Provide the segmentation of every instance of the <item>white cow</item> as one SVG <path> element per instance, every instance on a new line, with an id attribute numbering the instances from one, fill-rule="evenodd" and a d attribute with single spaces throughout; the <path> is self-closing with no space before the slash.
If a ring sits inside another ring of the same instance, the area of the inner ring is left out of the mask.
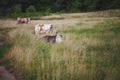
<path id="1" fill-rule="evenodd" d="M 44 33 L 48 34 L 49 32 L 49 34 L 53 32 L 53 28 L 51 24 L 38 24 L 36 25 L 35 26 L 35 30 L 34 28 L 35 35 L 38 35 L 39 37 L 39 33 Z"/>

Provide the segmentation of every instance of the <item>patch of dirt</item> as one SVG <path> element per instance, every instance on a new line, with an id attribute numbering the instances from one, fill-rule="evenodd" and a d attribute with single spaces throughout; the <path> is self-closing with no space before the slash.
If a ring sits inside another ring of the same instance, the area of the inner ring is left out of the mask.
<path id="1" fill-rule="evenodd" d="M 0 66 L 0 80 L 16 80 L 14 76 L 12 76 L 14 75 L 10 73 L 2 66 Z"/>
<path id="2" fill-rule="evenodd" d="M 2 47 L 8 40 L 8 33 L 7 35 L 8 31 L 0 31 L 0 47 Z"/>

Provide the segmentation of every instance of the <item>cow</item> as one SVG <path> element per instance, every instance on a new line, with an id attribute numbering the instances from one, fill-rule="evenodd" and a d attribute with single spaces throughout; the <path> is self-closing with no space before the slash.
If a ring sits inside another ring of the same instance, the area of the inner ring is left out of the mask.
<path id="1" fill-rule="evenodd" d="M 62 35 L 61 35 L 57 33 L 56 35 L 51 35 L 53 36 L 47 35 L 43 37 L 42 36 L 42 40 L 46 41 L 44 42 L 53 43 L 60 43 L 64 40 L 62 40 Z"/>
<path id="2" fill-rule="evenodd" d="M 30 22 L 30 18 L 17 18 L 17 22 L 18 24 L 23 23 L 29 23 Z"/>
<path id="3" fill-rule="evenodd" d="M 35 25 L 34 31 L 35 35 L 38 35 L 39 37 L 39 33 L 44 33 L 48 34 L 49 32 L 49 34 L 53 32 L 53 26 L 50 24 L 39 24 Z"/>

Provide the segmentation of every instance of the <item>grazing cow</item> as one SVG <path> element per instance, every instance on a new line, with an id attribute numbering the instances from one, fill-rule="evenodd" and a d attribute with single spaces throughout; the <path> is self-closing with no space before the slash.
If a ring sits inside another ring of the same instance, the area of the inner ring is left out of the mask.
<path id="1" fill-rule="evenodd" d="M 18 24 L 23 23 L 29 23 L 30 22 L 30 18 L 17 18 L 17 22 Z"/>
<path id="2" fill-rule="evenodd" d="M 52 33 L 53 31 L 53 26 L 50 24 L 38 24 L 36 25 L 35 26 L 34 33 L 37 35 L 39 35 L 39 33 L 47 33 L 45 34 L 49 33 Z"/>
<path id="3" fill-rule="evenodd" d="M 57 32 L 57 34 L 52 36 L 48 36 L 48 35 L 43 37 L 42 39 L 49 43 L 61 43 L 62 41 L 62 35 L 59 35 Z"/>

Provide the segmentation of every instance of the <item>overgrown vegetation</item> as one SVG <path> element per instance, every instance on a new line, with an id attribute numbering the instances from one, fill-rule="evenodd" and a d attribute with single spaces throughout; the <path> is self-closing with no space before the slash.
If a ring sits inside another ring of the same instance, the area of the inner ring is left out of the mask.
<path id="1" fill-rule="evenodd" d="M 7 26 L 17 26 L 17 28 L 9 33 L 10 39 L 10 43 L 12 43 L 13 44 L 4 45 L 4 46 L 0 48 L 2 60 L 0 60 L 0 65 L 4 65 L 10 72 L 14 74 L 17 80 L 70 80 L 119 80 L 120 78 L 119 74 L 120 74 L 119 61 L 120 63 L 120 40 L 120 35 L 119 37 L 120 31 L 120 23 L 119 16 L 115 14 L 111 17 L 112 16 L 103 17 L 105 16 L 99 16 L 99 14 L 93 14 L 89 13 L 81 17 L 79 15 L 73 16 L 66 16 L 63 21 L 63 23 L 65 19 L 69 21 L 70 19 L 75 20 L 77 19 L 80 22 L 73 25 L 63 24 L 62 22 L 60 23 L 61 20 L 52 20 L 48 23 L 54 23 L 54 28 L 61 33 L 62 33 L 63 37 L 63 43 L 59 44 L 49 44 L 42 41 L 37 37 L 30 32 L 32 32 L 34 27 L 33 27 L 37 22 L 32 23 L 28 24 L 22 24 L 18 25 L 12 24 L 15 22 L 9 22 L 9 19 L 7 22 L 3 22 L 2 26 L 6 27 Z M 0 31 L 4 30 L 5 29 L 0 29 Z M 47 22 L 51 20 L 45 20 Z M 6 23 L 10 24 L 8 25 L 4 24 Z M 4 53 L 8 53 L 3 56 Z"/>
<path id="2" fill-rule="evenodd" d="M 1 47 L 0 45 L 0 59 L 2 59 L 6 54 L 6 52 L 7 54 L 12 46 L 12 43 L 6 43 Z"/>
<path id="3" fill-rule="evenodd" d="M 0 27 L 0 31 L 8 31 L 14 29 L 15 29 L 15 27 L 9 28 L 5 27 L 7 28 Z"/>
<path id="4" fill-rule="evenodd" d="M 9 39 L 5 37 L 9 37 L 7 36 L 7 32 L 13 29 L 16 29 L 14 27 L 12 28 L 6 28 L 8 27 L 4 28 L 0 27 L 0 59 L 4 57 L 5 54 L 6 56 L 6 52 L 7 54 L 12 46 L 12 43 L 8 42 L 8 40 L 6 39 Z M 3 44 L 5 45 L 2 45 Z"/>

